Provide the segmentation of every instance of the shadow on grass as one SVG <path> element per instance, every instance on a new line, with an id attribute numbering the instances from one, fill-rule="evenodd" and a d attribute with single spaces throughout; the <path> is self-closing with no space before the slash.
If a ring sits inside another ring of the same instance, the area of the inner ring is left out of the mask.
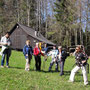
<path id="1" fill-rule="evenodd" d="M 25 68 L 19 67 L 15 67 L 11 66 L 9 68 L 19 69 L 23 69 Z"/>
<path id="2" fill-rule="evenodd" d="M 64 75 L 70 75 L 71 71 L 64 71 Z"/>
<path id="3" fill-rule="evenodd" d="M 45 71 L 47 70 L 42 70 L 38 71 L 33 69 L 30 69 L 30 71 L 34 71 L 46 73 L 60 73 L 60 70 L 56 71 L 55 70 L 47 71 L 49 70 Z M 64 75 L 70 75 L 71 71 L 64 71 Z"/>
<path id="4" fill-rule="evenodd" d="M 88 85 L 90 85 L 90 81 L 88 81 Z"/>
<path id="5" fill-rule="evenodd" d="M 30 71 L 33 71 L 46 73 L 57 73 L 61 71 L 50 70 L 52 71 L 40 70 L 30 69 Z"/>
<path id="6" fill-rule="evenodd" d="M 56 71 L 55 70 L 47 71 L 49 70 L 45 71 L 47 70 L 42 70 L 38 71 L 34 69 L 30 69 L 30 71 L 34 71 L 46 73 L 60 73 L 60 70 Z M 24 70 L 26 68 L 22 67 L 15 67 L 11 66 L 8 68 L 20 69 Z M 67 75 L 65 76 L 70 75 L 71 71 L 64 71 L 64 75 Z M 83 75 L 81 73 L 77 72 L 76 74 L 77 76 L 81 76 L 83 79 Z M 79 82 L 81 81 L 76 81 Z M 89 81 L 89 83 L 90 83 L 90 82 Z"/>
<path id="7" fill-rule="evenodd" d="M 47 73 L 58 73 L 60 71 L 56 71 L 54 70 L 48 71 L 42 70 L 42 72 Z"/>

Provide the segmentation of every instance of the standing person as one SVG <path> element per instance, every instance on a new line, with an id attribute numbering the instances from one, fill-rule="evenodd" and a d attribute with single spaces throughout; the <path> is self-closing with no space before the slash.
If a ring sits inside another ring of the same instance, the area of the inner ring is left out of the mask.
<path id="1" fill-rule="evenodd" d="M 25 57 L 26 61 L 25 70 L 28 71 L 30 70 L 30 62 L 32 58 L 33 50 L 31 46 L 30 45 L 30 40 L 28 40 L 27 39 L 26 44 L 23 49 L 23 53 Z"/>
<path id="2" fill-rule="evenodd" d="M 61 46 L 59 46 L 58 49 L 59 50 L 58 57 L 58 62 L 60 66 L 60 76 L 64 75 L 64 65 L 66 57 L 67 57 L 67 53 L 64 51 L 63 51 Z"/>
<path id="3" fill-rule="evenodd" d="M 74 69 L 72 70 L 70 75 L 69 82 L 74 82 L 74 78 L 77 71 L 81 69 L 82 69 L 83 77 L 84 81 L 84 85 L 87 85 L 88 83 L 87 74 L 86 70 L 86 66 L 87 62 L 86 57 L 83 53 L 81 48 L 79 47 L 81 46 L 77 46 L 76 49 L 75 53 L 76 65 Z"/>
<path id="4" fill-rule="evenodd" d="M 54 63 L 56 64 L 55 70 L 58 71 L 58 64 L 57 60 L 58 50 L 57 51 L 56 46 L 53 46 L 53 50 L 49 52 L 48 56 L 52 56 L 52 60 L 49 67 L 49 72 L 50 72 Z"/>
<path id="5" fill-rule="evenodd" d="M 40 72 L 41 68 L 41 55 L 44 56 L 44 55 L 41 51 L 39 47 L 39 43 L 36 43 L 36 45 L 34 49 L 35 62 L 36 70 L 39 70 Z"/>
<path id="6" fill-rule="evenodd" d="M 44 54 L 43 67 L 43 71 L 45 68 L 45 63 L 47 60 L 47 54 L 48 48 L 46 43 L 45 42 L 43 49 L 42 47 L 42 51 Z"/>
<path id="7" fill-rule="evenodd" d="M 5 68 L 4 67 L 5 55 L 6 57 L 6 67 L 9 68 L 9 58 L 11 54 L 11 48 L 10 50 L 11 42 L 11 41 L 9 37 L 10 37 L 10 33 L 8 31 L 5 35 L 5 36 L 2 37 L 1 40 L 0 44 L 2 47 L 1 53 L 0 54 L 2 55 L 1 64 L 1 68 Z"/>

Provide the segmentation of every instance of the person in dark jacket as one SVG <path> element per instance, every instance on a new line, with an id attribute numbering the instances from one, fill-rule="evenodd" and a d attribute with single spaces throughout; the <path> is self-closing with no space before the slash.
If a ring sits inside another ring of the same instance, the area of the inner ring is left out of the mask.
<path id="1" fill-rule="evenodd" d="M 59 50 L 58 57 L 58 62 L 60 66 L 60 76 L 64 75 L 64 65 L 66 57 L 67 57 L 67 53 L 64 51 L 63 51 L 61 46 L 59 46 L 58 49 Z"/>
<path id="2" fill-rule="evenodd" d="M 27 39 L 26 44 L 23 49 L 23 53 L 25 57 L 26 61 L 25 70 L 28 71 L 30 70 L 30 62 L 32 58 L 33 50 L 31 46 L 30 45 L 30 40 L 28 40 Z"/>
<path id="3" fill-rule="evenodd" d="M 74 79 L 75 75 L 78 70 L 82 69 L 83 77 L 84 81 L 84 85 L 87 85 L 88 83 L 87 74 L 86 67 L 87 61 L 87 57 L 84 53 L 81 47 L 82 46 L 77 46 L 75 52 L 74 53 L 76 61 L 76 65 L 72 71 L 71 72 L 70 77 L 68 82 L 74 82 Z"/>
<path id="4" fill-rule="evenodd" d="M 39 71 L 41 70 L 41 55 L 44 56 L 44 55 L 41 51 L 39 47 L 39 43 L 36 43 L 36 45 L 34 49 L 35 62 L 36 70 Z"/>

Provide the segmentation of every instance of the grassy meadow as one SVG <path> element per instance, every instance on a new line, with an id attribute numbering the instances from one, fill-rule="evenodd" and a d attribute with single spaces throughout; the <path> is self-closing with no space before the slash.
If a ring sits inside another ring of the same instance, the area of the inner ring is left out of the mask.
<path id="1" fill-rule="evenodd" d="M 88 74 L 88 78 L 89 84 L 88 86 L 84 86 L 83 81 L 82 75 L 81 71 L 78 72 L 75 77 L 75 82 L 73 83 L 68 83 L 68 80 L 70 75 L 70 71 L 71 71 L 73 67 L 72 67 L 75 62 L 74 57 L 68 57 L 66 60 L 64 70 L 65 72 L 63 76 L 59 76 L 59 73 L 61 72 L 57 72 L 53 71 L 55 70 L 55 65 L 53 66 L 52 71 L 53 72 L 48 72 L 48 70 L 51 59 L 49 56 L 48 59 L 45 63 L 45 61 L 43 61 L 43 56 L 42 59 L 42 71 L 38 72 L 40 71 L 35 71 L 35 67 L 34 56 L 32 59 L 30 67 L 30 71 L 28 72 L 24 70 L 25 66 L 25 59 L 22 52 L 14 51 L 12 51 L 12 54 L 10 58 L 10 68 L 0 68 L 0 90 L 90 90 L 90 74 Z M 0 57 L 0 65 L 1 63 L 1 55 Z M 88 61 L 90 65 L 90 58 Z"/>

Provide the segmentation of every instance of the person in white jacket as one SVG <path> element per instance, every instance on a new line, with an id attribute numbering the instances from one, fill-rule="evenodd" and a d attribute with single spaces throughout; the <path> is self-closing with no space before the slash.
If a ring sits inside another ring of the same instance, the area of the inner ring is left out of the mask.
<path id="1" fill-rule="evenodd" d="M 9 49 L 11 45 L 10 37 L 9 39 L 10 33 L 8 31 L 5 35 L 5 36 L 2 37 L 1 40 L 0 44 L 2 47 L 0 54 L 2 57 L 1 63 L 1 67 L 4 67 L 4 64 L 5 56 L 7 56 L 6 59 L 6 67 L 10 67 L 8 66 L 9 64 L 10 49 Z"/>
<path id="2" fill-rule="evenodd" d="M 56 46 L 53 46 L 53 50 L 49 52 L 48 56 L 51 56 L 52 58 L 52 60 L 50 64 L 49 71 L 50 72 L 52 67 L 55 62 L 56 65 L 55 70 L 58 71 L 58 64 L 57 60 L 58 50 L 57 51 Z"/>
<path id="3" fill-rule="evenodd" d="M 2 56 L 5 49 L 6 49 L 10 46 L 11 42 L 9 38 L 8 40 L 5 36 L 1 38 L 1 42 L 0 43 L 2 47 L 1 51 L 0 52 L 1 57 Z"/>

